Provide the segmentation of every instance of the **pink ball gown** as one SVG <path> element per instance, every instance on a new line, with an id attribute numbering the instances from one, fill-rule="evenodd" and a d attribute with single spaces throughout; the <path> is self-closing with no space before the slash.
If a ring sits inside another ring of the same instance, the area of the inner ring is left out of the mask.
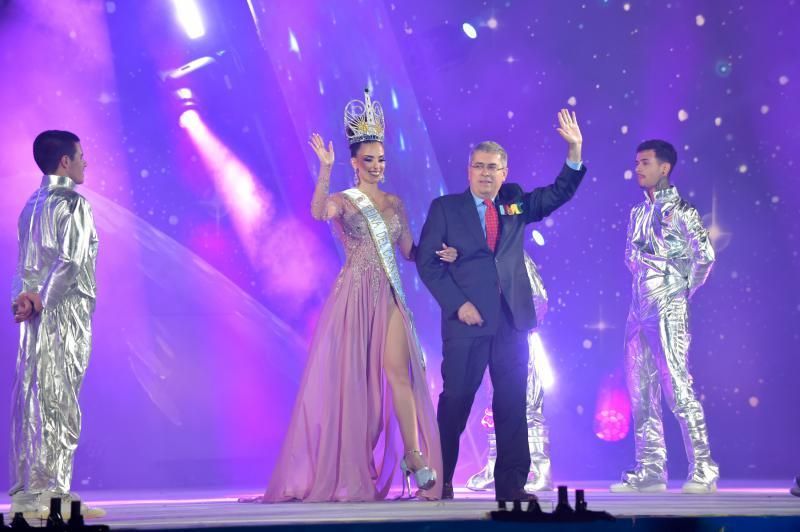
<path id="1" fill-rule="evenodd" d="M 391 308 L 397 306 L 403 318 L 410 355 L 409 371 L 418 420 L 420 451 L 441 480 L 441 454 L 438 428 L 420 351 L 411 326 L 411 317 L 395 299 L 393 290 L 381 263 L 365 217 L 345 195 L 338 193 L 328 196 L 326 206 L 335 205 L 336 214 L 331 220 L 335 234 L 345 247 L 346 261 L 324 306 L 316 328 L 288 430 L 263 500 L 267 502 L 292 501 L 369 501 L 385 499 L 394 481 L 400 482 L 399 464 L 403 448 L 390 390 L 382 368 Z M 401 248 L 409 261 L 413 242 L 402 204 L 396 196 L 390 196 L 389 205 L 381 213 L 396 248 Z M 428 491 L 417 491 L 420 498 L 440 499 L 440 481 Z"/>

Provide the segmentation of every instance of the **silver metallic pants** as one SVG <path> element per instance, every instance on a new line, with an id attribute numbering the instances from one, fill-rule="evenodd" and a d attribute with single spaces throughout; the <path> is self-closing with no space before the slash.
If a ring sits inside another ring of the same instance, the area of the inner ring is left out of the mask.
<path id="1" fill-rule="evenodd" d="M 688 480 L 706 485 L 715 483 L 719 475 L 718 465 L 711 458 L 708 434 L 703 409 L 694 392 L 688 366 L 689 340 L 687 300 L 682 293 L 658 304 L 647 304 L 634 301 L 627 322 L 625 340 L 627 382 L 631 399 L 636 453 L 636 468 L 623 474 L 623 481 L 638 486 L 667 481 L 666 456 L 660 403 L 662 388 L 669 406 L 679 422 L 690 467 Z"/>
<path id="2" fill-rule="evenodd" d="M 531 464 L 525 488 L 528 492 L 552 489 L 551 469 L 549 449 L 549 433 L 543 413 L 544 390 L 535 365 L 534 355 L 532 350 L 528 366 L 527 395 L 527 405 L 526 410 L 528 437 Z M 494 425 L 491 419 L 492 413 L 491 408 L 487 406 L 483 423 L 487 430 L 489 449 L 487 462 L 483 469 L 471 477 L 467 483 L 467 487 L 472 490 L 479 491 L 488 490 L 494 488 L 494 469 L 497 452 Z M 491 406 L 491 392 L 489 402 Z"/>
<path id="3" fill-rule="evenodd" d="M 53 309 L 47 309 L 33 320 L 22 324 L 12 401 L 12 421 L 10 465 L 11 479 L 10 495 L 19 500 L 45 492 L 67 494 L 70 490 L 74 456 L 81 428 L 81 413 L 78 402 L 78 396 L 88 362 L 91 346 L 91 317 L 94 301 L 77 296 L 71 296 Z"/>

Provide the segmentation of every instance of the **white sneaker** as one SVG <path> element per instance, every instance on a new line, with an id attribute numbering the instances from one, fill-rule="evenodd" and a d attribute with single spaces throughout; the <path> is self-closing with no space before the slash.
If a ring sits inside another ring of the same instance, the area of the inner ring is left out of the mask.
<path id="1" fill-rule="evenodd" d="M 665 492 L 667 489 L 667 484 L 663 482 L 658 482 L 650 483 L 640 486 L 634 485 L 627 482 L 618 482 L 610 486 L 610 491 L 613 493 L 652 493 Z"/>
<path id="2" fill-rule="evenodd" d="M 22 510 L 23 516 L 26 520 L 45 520 L 49 517 L 50 511 L 49 507 L 41 506 L 38 508 L 29 508 L 23 511 Z M 81 503 L 81 514 L 84 519 L 91 519 L 104 517 L 106 515 L 106 511 L 101 508 L 95 507 L 89 507 L 88 505 Z M 68 508 L 62 512 L 62 517 L 66 522 L 71 518 L 71 509 Z"/>
<path id="3" fill-rule="evenodd" d="M 90 519 L 103 517 L 106 515 L 106 511 L 101 508 L 95 507 L 91 507 L 81 501 L 80 507 L 81 515 L 86 519 Z M 72 492 L 67 496 L 62 499 L 62 516 L 65 521 L 71 517 L 71 505 L 72 501 L 79 501 L 80 497 L 76 493 Z"/>
<path id="4" fill-rule="evenodd" d="M 60 496 L 51 492 L 44 492 L 40 494 L 32 496 L 26 496 L 22 495 L 15 500 L 12 499 L 12 504 L 10 510 L 10 514 L 21 512 L 26 520 L 46 520 L 50 513 L 50 499 L 54 496 Z M 66 522 L 71 516 L 71 504 L 72 500 L 79 500 L 78 494 L 71 493 L 68 495 L 60 495 L 61 501 L 61 513 L 62 517 Z M 81 502 L 81 515 L 87 519 L 103 517 L 107 514 L 104 509 L 91 507 Z"/>
<path id="5" fill-rule="evenodd" d="M 468 479 L 466 486 L 469 489 L 473 491 L 486 491 L 494 489 L 495 482 L 493 473 L 494 469 L 495 461 L 490 459 L 483 469 Z"/>
<path id="6" fill-rule="evenodd" d="M 34 492 L 25 492 L 21 491 L 12 495 L 12 499 L 9 512 L 9 516 L 13 516 L 17 513 L 22 513 L 24 518 L 28 520 L 46 519 L 49 513 L 49 503 L 43 505 L 40 493 Z"/>
<path id="7" fill-rule="evenodd" d="M 682 488 L 682 492 L 688 494 L 704 494 L 715 493 L 717 490 L 716 481 L 710 484 L 706 484 L 698 482 L 692 481 L 688 481 L 683 484 Z"/>
<path id="8" fill-rule="evenodd" d="M 49 507 L 39 506 L 33 506 L 29 505 L 24 507 L 16 506 L 12 505 L 8 514 L 12 517 L 17 513 L 21 513 L 26 521 L 37 520 L 46 520 L 49 514 Z"/>

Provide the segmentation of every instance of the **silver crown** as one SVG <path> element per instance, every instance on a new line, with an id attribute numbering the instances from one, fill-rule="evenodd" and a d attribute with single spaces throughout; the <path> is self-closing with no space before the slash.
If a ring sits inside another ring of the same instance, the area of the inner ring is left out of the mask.
<path id="1" fill-rule="evenodd" d="M 369 89 L 365 89 L 365 98 L 363 102 L 359 100 L 351 100 L 346 106 L 344 112 L 344 122 L 349 143 L 351 145 L 361 142 L 384 142 L 385 121 L 382 107 L 379 102 L 372 102 L 369 93 Z"/>

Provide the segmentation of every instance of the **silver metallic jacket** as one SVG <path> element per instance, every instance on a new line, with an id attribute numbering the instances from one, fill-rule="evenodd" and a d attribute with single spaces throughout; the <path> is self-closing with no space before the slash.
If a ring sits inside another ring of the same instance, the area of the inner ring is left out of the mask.
<path id="1" fill-rule="evenodd" d="M 91 350 L 91 318 L 95 305 L 95 268 L 98 240 L 91 209 L 85 198 L 76 192 L 74 182 L 67 177 L 49 175 L 43 177 L 41 187 L 30 197 L 20 214 L 18 228 L 19 250 L 18 262 L 12 288 L 12 302 L 22 291 L 39 292 L 44 310 L 37 316 L 20 324 L 20 340 L 12 402 L 11 467 L 12 485 L 10 491 L 15 503 L 28 496 L 33 497 L 30 502 L 35 505 L 35 497 L 43 492 L 69 493 L 74 453 L 77 445 L 81 423 L 78 395 Z"/>
<path id="2" fill-rule="evenodd" d="M 631 399 L 636 450 L 636 469 L 623 474 L 623 482 L 640 489 L 666 482 L 666 459 L 660 403 L 661 390 L 681 427 L 685 446 L 690 465 L 689 481 L 710 487 L 715 484 L 719 474 L 717 466 L 711 458 L 703 407 L 695 395 L 688 366 L 689 339 L 688 300 L 707 279 L 715 259 L 713 247 L 696 209 L 681 198 L 675 186 L 654 192 L 654 201 L 649 198 L 632 209 L 628 229 L 625 258 L 632 275 L 632 300 L 627 322 L 625 340 L 627 381 Z"/>
<path id="3" fill-rule="evenodd" d="M 710 239 L 695 208 L 681 198 L 676 187 L 654 192 L 655 202 L 646 196 L 646 200 L 633 208 L 631 212 L 625 251 L 626 263 L 633 276 L 633 299 L 642 303 L 654 303 L 666 301 L 671 297 L 687 290 L 690 297 L 706 281 L 715 258 Z"/>

